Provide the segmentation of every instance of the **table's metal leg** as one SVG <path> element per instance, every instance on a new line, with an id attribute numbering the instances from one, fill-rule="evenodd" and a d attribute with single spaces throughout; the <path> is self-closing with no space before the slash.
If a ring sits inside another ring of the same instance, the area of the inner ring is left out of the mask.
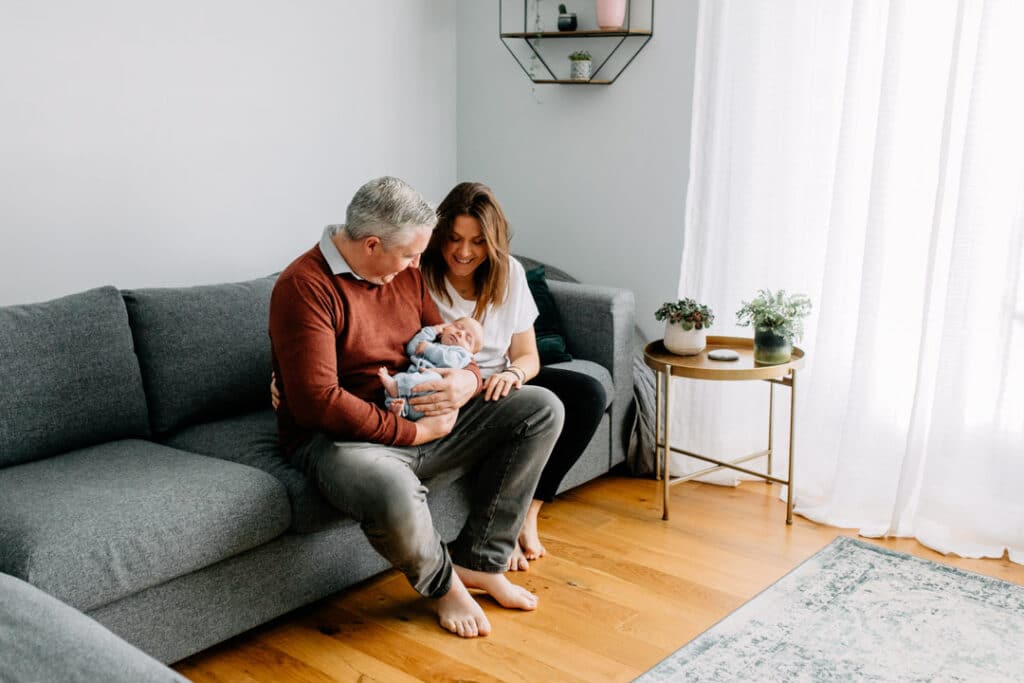
<path id="1" fill-rule="evenodd" d="M 662 377 L 660 371 L 655 371 L 656 402 L 655 429 L 655 446 L 654 450 L 656 473 L 656 480 L 660 480 L 662 476 L 661 459 L 661 452 L 662 434 L 661 430 L 662 398 Z"/>
<path id="2" fill-rule="evenodd" d="M 664 445 L 663 452 L 664 456 L 662 472 L 663 478 L 663 520 L 669 520 L 669 506 L 671 475 L 670 468 L 670 454 L 671 388 L 671 366 L 666 364 L 664 368 L 665 385 L 664 390 L 663 434 L 664 438 Z"/>
<path id="3" fill-rule="evenodd" d="M 792 525 L 792 519 L 793 498 L 794 486 L 794 470 L 795 414 L 797 378 L 795 369 L 790 369 L 791 382 L 790 386 L 791 398 L 790 413 L 789 436 L 789 467 L 787 479 L 787 514 L 786 521 L 787 525 Z"/>
<path id="4" fill-rule="evenodd" d="M 766 471 L 769 475 L 772 474 L 773 439 L 773 428 L 774 388 L 774 383 L 769 382 L 770 391 L 769 400 L 768 435 L 767 458 L 767 467 Z M 772 481 L 765 479 L 766 485 L 770 485 Z"/>

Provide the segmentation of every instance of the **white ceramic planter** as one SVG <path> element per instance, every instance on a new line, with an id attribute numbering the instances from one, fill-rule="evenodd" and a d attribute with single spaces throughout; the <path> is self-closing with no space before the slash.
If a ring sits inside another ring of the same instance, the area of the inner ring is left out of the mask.
<path id="1" fill-rule="evenodd" d="M 696 355 L 706 348 L 706 329 L 699 329 L 694 328 L 688 331 L 678 324 L 666 322 L 664 340 L 664 344 L 667 350 L 677 355 L 688 356 Z"/>
<path id="2" fill-rule="evenodd" d="M 592 62 L 588 60 L 570 60 L 570 78 L 573 80 L 590 80 L 591 76 L 591 66 Z"/>

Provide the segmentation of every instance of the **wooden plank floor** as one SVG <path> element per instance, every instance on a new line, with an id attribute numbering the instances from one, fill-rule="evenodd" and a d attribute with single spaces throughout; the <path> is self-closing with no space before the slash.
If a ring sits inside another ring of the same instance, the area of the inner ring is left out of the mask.
<path id="1" fill-rule="evenodd" d="M 441 630 L 432 612 L 396 571 L 388 572 L 180 662 L 175 668 L 194 681 L 630 681 L 764 589 L 839 535 L 857 535 L 853 531 L 820 526 L 798 517 L 787 528 L 777 486 L 750 481 L 735 489 L 689 482 L 672 488 L 673 519 L 663 523 L 654 481 L 606 476 L 577 489 L 543 508 L 540 528 L 549 556 L 533 564 L 530 571 L 509 576 L 541 596 L 539 609 L 532 613 L 506 611 L 484 597 L 481 601 L 493 626 L 492 636 L 464 641 Z M 1002 559 L 976 560 L 941 556 L 912 540 L 879 541 L 887 547 L 1024 585 L 1024 567 Z"/>

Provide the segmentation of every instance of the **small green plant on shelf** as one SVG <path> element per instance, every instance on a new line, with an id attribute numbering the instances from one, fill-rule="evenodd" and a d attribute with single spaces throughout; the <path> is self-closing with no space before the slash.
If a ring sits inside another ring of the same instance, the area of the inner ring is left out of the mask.
<path id="1" fill-rule="evenodd" d="M 707 305 L 701 304 L 690 298 L 685 298 L 674 302 L 665 302 L 655 313 L 655 319 L 659 321 L 667 321 L 672 324 L 677 324 L 687 331 L 694 329 L 700 330 L 711 327 L 715 318 L 713 311 Z"/>
<path id="2" fill-rule="evenodd" d="M 569 61 L 591 61 L 592 59 L 591 55 L 588 51 L 584 50 L 577 50 L 569 55 Z"/>
<path id="3" fill-rule="evenodd" d="M 779 290 L 775 293 L 762 289 L 750 302 L 743 302 L 736 314 L 736 321 L 739 326 L 753 326 L 756 331 L 769 333 L 782 338 L 791 343 L 799 340 L 803 334 L 803 321 L 811 312 L 811 301 L 805 294 L 786 294 L 785 290 Z"/>

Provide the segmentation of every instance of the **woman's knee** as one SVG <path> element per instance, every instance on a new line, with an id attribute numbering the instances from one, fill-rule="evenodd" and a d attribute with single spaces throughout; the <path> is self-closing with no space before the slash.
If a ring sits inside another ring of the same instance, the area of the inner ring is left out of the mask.
<path id="1" fill-rule="evenodd" d="M 561 399 L 570 413 L 599 414 L 604 412 L 607 406 L 607 393 L 602 383 L 591 375 L 580 372 L 557 368 L 542 368 L 541 373 L 536 379 L 539 385 L 547 388 Z"/>

